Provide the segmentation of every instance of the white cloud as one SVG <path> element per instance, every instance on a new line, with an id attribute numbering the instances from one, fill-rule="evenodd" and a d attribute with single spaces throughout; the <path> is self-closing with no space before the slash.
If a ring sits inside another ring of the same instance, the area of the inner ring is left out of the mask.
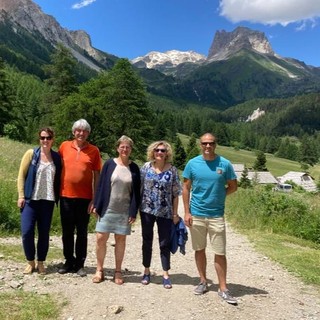
<path id="1" fill-rule="evenodd" d="M 79 9 L 81 8 L 89 5 L 96 1 L 97 0 L 82 0 L 82 1 L 73 5 L 72 6 L 73 9 Z"/>
<path id="2" fill-rule="evenodd" d="M 254 23 L 259 23 L 267 25 L 273 25 L 280 24 L 285 26 L 291 23 L 300 23 L 300 29 L 305 28 L 307 22 L 310 22 L 312 27 L 316 25 L 315 20 L 320 17 L 320 0 L 220 0 L 219 11 L 220 11 L 220 15 L 233 22 L 248 21 Z"/>

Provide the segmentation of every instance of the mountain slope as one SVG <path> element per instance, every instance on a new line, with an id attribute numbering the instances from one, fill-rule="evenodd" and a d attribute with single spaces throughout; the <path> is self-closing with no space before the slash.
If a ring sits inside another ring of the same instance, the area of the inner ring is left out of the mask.
<path id="1" fill-rule="evenodd" d="M 285 97 L 308 92 L 320 92 L 320 68 L 309 66 L 300 61 L 290 58 L 282 58 L 274 52 L 265 35 L 261 32 L 238 26 L 233 32 L 217 31 L 206 60 L 200 59 L 195 62 L 186 62 L 182 60 L 178 63 L 168 65 L 168 61 L 158 58 L 155 63 L 151 63 L 156 53 L 149 54 L 142 58 L 133 61 L 137 67 L 151 67 L 165 74 L 175 76 L 174 89 L 168 90 L 166 95 L 170 96 L 171 92 L 175 92 L 175 98 L 182 99 L 203 104 L 211 104 L 225 108 L 244 101 L 256 98 Z M 162 57 L 158 52 L 156 57 Z"/>
<path id="2" fill-rule="evenodd" d="M 153 83 L 153 92 L 173 98 L 200 104 L 213 105 L 221 109 L 225 109 L 233 105 L 256 98 L 281 98 L 303 93 L 320 91 L 320 79 L 306 69 L 294 67 L 292 64 L 273 56 L 266 57 L 256 52 L 249 50 L 243 49 L 227 60 L 214 61 L 198 66 L 192 70 L 190 69 L 180 78 L 166 78 L 166 90 L 159 86 L 160 81 Z M 151 69 L 149 72 L 144 75 L 151 74 Z"/>
<path id="3" fill-rule="evenodd" d="M 96 49 L 91 46 L 91 41 L 89 35 L 83 31 L 70 31 L 61 27 L 54 17 L 44 14 L 39 6 L 30 0 L 1 0 L 0 5 L 0 22 L 7 26 L 9 25 L 14 33 L 19 32 L 29 33 L 37 38 L 43 38 L 42 42 L 46 42 L 54 47 L 59 43 L 63 43 L 66 47 L 70 49 L 73 54 L 78 60 L 86 65 L 90 68 L 97 71 L 112 66 L 117 58 L 113 56 Z"/>

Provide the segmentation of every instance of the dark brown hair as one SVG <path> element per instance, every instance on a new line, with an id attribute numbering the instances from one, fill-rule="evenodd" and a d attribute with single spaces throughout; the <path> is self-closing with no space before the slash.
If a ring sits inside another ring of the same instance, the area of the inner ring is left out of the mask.
<path id="1" fill-rule="evenodd" d="M 45 132 L 52 137 L 54 137 L 54 131 L 49 127 L 45 127 L 41 128 L 38 132 L 39 137 L 41 136 L 41 132 L 45 131 L 43 132 Z"/>

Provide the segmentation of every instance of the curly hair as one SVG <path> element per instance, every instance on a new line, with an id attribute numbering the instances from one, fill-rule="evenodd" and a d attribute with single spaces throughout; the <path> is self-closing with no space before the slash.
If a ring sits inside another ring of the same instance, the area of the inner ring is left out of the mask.
<path id="1" fill-rule="evenodd" d="M 172 148 L 170 144 L 167 141 L 163 140 L 159 140 L 161 141 L 157 141 L 150 144 L 147 149 L 147 160 L 152 162 L 155 161 L 154 152 L 159 146 L 163 145 L 166 150 L 166 162 L 172 162 L 173 154 Z"/>

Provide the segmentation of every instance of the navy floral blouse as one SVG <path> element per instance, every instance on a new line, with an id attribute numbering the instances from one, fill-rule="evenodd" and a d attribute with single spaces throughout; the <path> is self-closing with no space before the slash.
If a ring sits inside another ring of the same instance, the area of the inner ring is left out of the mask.
<path id="1" fill-rule="evenodd" d="M 165 218 L 172 219 L 173 211 L 173 198 L 178 197 L 181 193 L 181 185 L 177 169 L 173 165 L 166 171 L 160 173 L 156 173 L 153 167 L 151 162 L 146 162 L 140 170 L 141 174 L 142 198 L 140 211 L 146 213 Z"/>

